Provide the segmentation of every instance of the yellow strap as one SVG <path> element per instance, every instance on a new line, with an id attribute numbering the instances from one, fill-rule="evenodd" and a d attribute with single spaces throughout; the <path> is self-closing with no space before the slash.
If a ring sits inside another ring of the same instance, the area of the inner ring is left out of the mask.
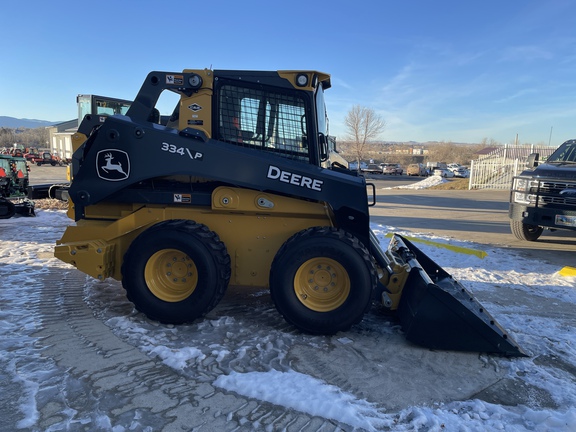
<path id="1" fill-rule="evenodd" d="M 576 268 L 567 266 L 561 269 L 559 273 L 560 273 L 561 276 L 572 277 L 576 277 Z"/>
<path id="2" fill-rule="evenodd" d="M 480 250 L 476 250 L 474 249 L 437 242 L 432 241 L 414 237 L 402 236 L 412 242 L 417 242 L 425 244 L 432 246 L 444 248 L 458 253 L 462 253 L 476 256 L 482 259 L 488 256 L 487 252 Z M 393 233 L 389 233 L 384 237 L 392 237 Z"/>

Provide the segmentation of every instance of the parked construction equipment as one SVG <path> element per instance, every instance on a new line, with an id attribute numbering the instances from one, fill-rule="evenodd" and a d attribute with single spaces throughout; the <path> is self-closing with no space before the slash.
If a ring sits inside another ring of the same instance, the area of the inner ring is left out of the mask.
<path id="1" fill-rule="evenodd" d="M 17 214 L 27 216 L 34 216 L 34 203 L 26 198 L 27 191 L 29 180 L 29 168 L 25 159 L 20 156 L 15 156 L 8 154 L 0 154 L 0 219 L 7 219 Z"/>
<path id="2" fill-rule="evenodd" d="M 97 279 L 120 279 L 130 301 L 151 319 L 176 324 L 194 321 L 216 306 L 229 285 L 269 288 L 273 302 L 286 321 L 302 331 L 315 334 L 333 334 L 359 323 L 376 299 L 397 312 L 408 340 L 435 349 L 483 351 L 513 356 L 525 353 L 465 288 L 406 239 L 395 235 L 386 251 L 370 229 L 369 205 L 375 205 L 375 186 L 347 167 L 337 152 L 335 140 L 330 137 L 323 92 L 330 87 L 330 75 L 314 71 L 276 71 L 186 70 L 182 72 L 150 72 L 125 115 L 85 116 L 73 138 L 69 216 L 75 220 L 57 243 L 55 256 Z M 161 116 L 155 105 L 164 90 L 179 93 L 180 99 L 170 118 Z"/>

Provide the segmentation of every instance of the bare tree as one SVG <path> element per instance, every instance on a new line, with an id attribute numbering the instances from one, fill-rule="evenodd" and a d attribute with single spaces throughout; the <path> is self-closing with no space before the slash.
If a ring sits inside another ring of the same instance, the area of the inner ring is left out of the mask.
<path id="1" fill-rule="evenodd" d="M 427 160 L 429 161 L 450 163 L 454 162 L 459 164 L 468 165 L 472 159 L 474 159 L 477 152 L 486 146 L 482 144 L 457 144 L 450 142 L 441 142 L 429 146 Z"/>
<path id="2" fill-rule="evenodd" d="M 502 144 L 492 138 L 489 138 L 485 137 L 481 140 L 480 144 L 484 147 L 498 147 L 502 145 Z"/>
<path id="3" fill-rule="evenodd" d="M 11 129 L 2 127 L 1 129 L 0 127 L 0 148 L 3 147 L 7 148 L 11 147 L 14 142 L 14 131 Z"/>
<path id="4" fill-rule="evenodd" d="M 385 127 L 385 121 L 370 108 L 354 105 L 345 118 L 345 124 L 348 137 L 351 142 L 351 146 L 358 165 L 358 169 L 360 169 L 360 162 L 363 158 L 366 151 L 368 142 L 377 138 L 381 134 Z"/>
<path id="5" fill-rule="evenodd" d="M 428 158 L 430 161 L 439 162 L 449 163 L 456 162 L 455 158 L 458 153 L 457 147 L 454 143 L 450 142 L 445 142 L 444 141 L 428 146 Z"/>
<path id="6" fill-rule="evenodd" d="M 12 148 L 14 144 L 18 144 L 24 147 L 29 147 L 44 148 L 48 146 L 49 136 L 48 128 L 43 127 L 36 128 L 16 129 L 6 128 L 2 127 L 0 130 L 0 148 Z"/>

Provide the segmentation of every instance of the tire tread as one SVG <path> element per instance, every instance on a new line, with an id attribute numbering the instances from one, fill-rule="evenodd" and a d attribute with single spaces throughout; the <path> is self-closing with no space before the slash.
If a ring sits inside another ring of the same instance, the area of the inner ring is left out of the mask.
<path id="1" fill-rule="evenodd" d="M 168 321 L 159 318 L 149 311 L 148 312 L 142 311 L 132 296 L 124 277 L 122 281 L 128 300 L 135 304 L 136 309 L 145 314 L 149 318 L 153 320 L 175 324 L 180 324 L 193 321 L 209 312 L 218 304 L 225 294 L 231 275 L 231 260 L 225 245 L 216 233 L 203 224 L 188 220 L 182 220 L 178 219 L 160 222 L 143 232 L 149 235 L 162 230 L 170 230 L 193 236 L 199 239 L 203 245 L 212 251 L 212 256 L 217 266 L 218 276 L 218 282 L 214 288 L 216 290 L 211 300 L 202 310 L 197 316 L 194 316 L 190 319 L 177 319 Z M 139 239 L 136 238 L 125 254 L 121 270 L 123 276 L 128 272 L 127 263 L 131 261 L 133 255 L 140 253 L 139 248 L 131 246 Z"/>

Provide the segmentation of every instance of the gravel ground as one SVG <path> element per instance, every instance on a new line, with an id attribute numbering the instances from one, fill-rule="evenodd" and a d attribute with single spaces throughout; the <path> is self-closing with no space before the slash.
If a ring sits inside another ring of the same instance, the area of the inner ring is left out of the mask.
<path id="1" fill-rule="evenodd" d="M 62 210 L 68 210 L 68 202 L 55 199 L 40 199 L 38 200 L 34 200 L 35 205 L 35 209 L 41 209 Z"/>

